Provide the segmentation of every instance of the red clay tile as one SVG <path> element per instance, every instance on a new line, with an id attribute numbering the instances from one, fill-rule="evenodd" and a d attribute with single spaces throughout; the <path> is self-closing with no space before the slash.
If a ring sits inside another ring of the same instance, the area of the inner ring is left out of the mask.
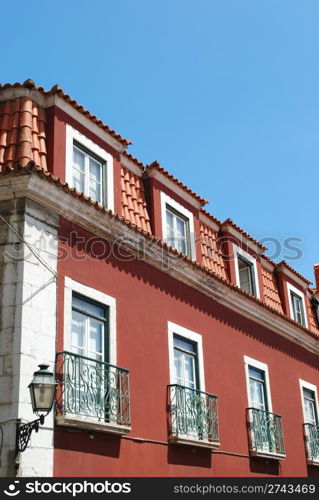
<path id="1" fill-rule="evenodd" d="M 8 166 L 12 166 L 17 162 L 24 166 L 33 160 L 37 166 L 46 169 L 47 167 L 46 154 L 45 111 L 28 97 L 23 97 L 7 101 L 0 105 L 0 169 Z"/>

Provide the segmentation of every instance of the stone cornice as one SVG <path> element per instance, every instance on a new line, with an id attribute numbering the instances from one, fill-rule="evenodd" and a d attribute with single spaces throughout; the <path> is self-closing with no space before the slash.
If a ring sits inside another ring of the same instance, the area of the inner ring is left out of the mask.
<path id="1" fill-rule="evenodd" d="M 0 177 L 0 200 L 7 200 L 21 198 L 30 199 L 60 215 L 93 234 L 113 242 L 120 243 L 121 248 L 152 266 L 173 277 L 208 297 L 245 317 L 250 319 L 315 354 L 319 355 L 319 340 L 314 333 L 301 328 L 290 320 L 271 310 L 264 304 L 245 295 L 242 291 L 218 278 L 201 267 L 183 258 L 178 254 L 150 237 L 137 230 L 116 216 L 85 202 L 77 194 L 70 192 L 67 188 L 46 179 L 35 173 L 16 175 L 4 175 Z"/>

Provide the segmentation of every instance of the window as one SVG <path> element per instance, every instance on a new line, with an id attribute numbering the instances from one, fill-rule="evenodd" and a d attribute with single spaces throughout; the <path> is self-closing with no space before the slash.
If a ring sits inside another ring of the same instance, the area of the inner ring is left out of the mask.
<path id="1" fill-rule="evenodd" d="M 198 369 L 198 365 L 196 344 L 178 336 L 174 335 L 174 356 L 175 378 L 175 383 L 193 389 L 197 388 Z"/>
<path id="2" fill-rule="evenodd" d="M 251 366 L 248 367 L 249 373 L 249 386 L 250 390 L 251 406 L 264 411 L 268 411 L 267 393 L 265 379 L 265 372 L 261 370 L 255 368 Z"/>
<path id="3" fill-rule="evenodd" d="M 304 405 L 305 419 L 305 423 L 313 425 L 317 425 L 318 424 L 318 420 L 316 406 L 315 394 L 314 391 L 312 391 L 303 387 L 303 399 Z"/>
<path id="4" fill-rule="evenodd" d="M 305 325 L 305 320 L 303 307 L 302 298 L 294 293 L 292 291 L 291 294 L 291 299 L 293 312 L 295 321 L 302 325 Z"/>
<path id="5" fill-rule="evenodd" d="M 83 193 L 99 203 L 104 204 L 105 195 L 104 194 L 104 186 L 107 182 L 103 178 L 105 175 L 105 162 L 94 156 L 75 142 L 73 145 L 73 168 L 72 184 L 79 192 Z"/>
<path id="6" fill-rule="evenodd" d="M 242 257 L 238 256 L 238 265 L 239 281 L 240 287 L 248 292 L 253 295 L 257 294 L 256 293 L 255 291 L 254 276 L 253 264 Z"/>
<path id="7" fill-rule="evenodd" d="M 308 464 L 319 466 L 319 432 L 318 409 L 318 404 L 317 387 L 314 385 L 302 380 L 299 380 L 303 413 L 304 421 L 304 430 L 305 446 Z"/>
<path id="8" fill-rule="evenodd" d="M 304 294 L 296 288 L 289 283 L 287 283 L 288 292 L 289 296 L 290 314 L 292 319 L 298 323 L 303 326 L 308 326 L 305 311 L 305 301 Z"/>
<path id="9" fill-rule="evenodd" d="M 77 354 L 100 361 L 108 361 L 107 350 L 107 329 L 108 311 L 106 307 L 73 292 L 72 299 L 72 320 L 71 351 Z"/>
<path id="10" fill-rule="evenodd" d="M 195 259 L 194 224 L 193 215 L 190 211 L 162 192 L 161 197 L 162 225 L 163 239 L 167 244 L 193 259 Z"/>
<path id="11" fill-rule="evenodd" d="M 189 246 L 190 242 L 189 233 L 189 221 L 180 214 L 173 209 L 168 205 L 166 207 L 167 235 L 166 241 L 169 245 L 178 250 L 185 255 L 189 255 Z"/>
<path id="12" fill-rule="evenodd" d="M 58 383 L 57 400 L 56 404 L 58 425 L 93 430 L 115 434 L 124 434 L 130 431 L 130 399 L 129 370 L 116 366 L 116 300 L 102 292 L 65 277 L 64 300 L 64 346 L 63 351 L 57 353 L 56 366 L 56 374 Z"/>
<path id="13" fill-rule="evenodd" d="M 92 141 L 78 131 L 67 125 L 66 130 L 66 180 L 70 186 L 75 188 L 80 192 L 112 210 L 114 209 L 113 180 L 113 159 L 111 155 Z"/>
<path id="14" fill-rule="evenodd" d="M 259 298 L 259 292 L 258 279 L 256 259 L 236 245 L 233 245 L 233 250 L 235 267 L 236 279 L 237 285 L 242 289 L 255 296 Z"/>
<path id="15" fill-rule="evenodd" d="M 115 298 L 95 289 L 73 280 L 69 277 L 65 277 L 64 300 L 64 350 L 74 352 L 95 359 L 104 360 L 116 366 L 117 359 L 116 356 L 116 302 Z"/>
<path id="16" fill-rule="evenodd" d="M 216 396 L 205 392 L 203 363 L 202 340 L 201 335 L 169 322 L 168 327 L 169 356 L 170 370 L 170 383 L 168 387 L 169 405 L 169 419 L 170 423 L 169 438 L 170 442 L 195 445 L 210 448 L 219 447 L 217 400 Z"/>
<path id="17" fill-rule="evenodd" d="M 244 357 L 246 376 L 248 401 L 247 416 L 247 421 L 249 433 L 250 453 L 255 456 L 263 456 L 267 457 L 271 456 L 278 459 L 284 458 L 285 454 L 281 417 L 272 412 L 272 407 L 270 391 L 268 368 L 265 364 L 246 356 Z"/>

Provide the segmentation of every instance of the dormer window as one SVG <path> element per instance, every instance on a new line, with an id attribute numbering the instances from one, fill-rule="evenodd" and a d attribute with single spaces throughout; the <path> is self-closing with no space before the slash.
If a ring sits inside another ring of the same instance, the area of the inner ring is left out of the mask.
<path id="1" fill-rule="evenodd" d="M 195 259 L 194 228 L 193 214 L 180 204 L 162 192 L 161 195 L 162 225 L 163 238 L 166 243 L 173 248 L 193 259 Z"/>
<path id="2" fill-rule="evenodd" d="M 254 273 L 253 264 L 241 256 L 238 256 L 238 264 L 239 282 L 239 286 L 250 294 L 254 295 L 256 294 L 255 289 Z"/>
<path id="3" fill-rule="evenodd" d="M 106 182 L 103 178 L 105 171 L 105 162 L 90 152 L 84 149 L 81 145 L 74 142 L 73 147 L 73 168 L 72 166 L 73 174 L 72 178 L 73 180 L 73 185 L 79 192 L 83 193 L 99 203 L 104 204 L 105 194 L 105 188 Z"/>
<path id="4" fill-rule="evenodd" d="M 301 325 L 307 327 L 307 320 L 306 315 L 304 294 L 296 288 L 289 283 L 287 285 L 288 289 L 289 299 L 290 311 L 290 315 L 292 319 Z"/>
<path id="5" fill-rule="evenodd" d="M 291 297 L 293 312 L 295 321 L 301 324 L 301 325 L 305 325 L 305 319 L 303 306 L 302 299 L 301 297 L 291 292 Z"/>
<path id="6" fill-rule="evenodd" d="M 256 259 L 236 245 L 233 245 L 234 251 L 234 258 L 236 277 L 236 282 L 239 287 L 254 296 L 259 297 L 259 292 Z"/>
<path id="7" fill-rule="evenodd" d="M 189 220 L 181 214 L 168 205 L 166 207 L 167 237 L 167 243 L 171 246 L 175 248 L 185 255 L 189 255 L 189 247 L 190 243 L 189 230 Z"/>
<path id="8" fill-rule="evenodd" d="M 114 210 L 113 181 L 113 157 L 87 137 L 71 127 L 67 124 L 66 131 L 66 180 L 70 187 L 74 187 L 78 191 L 98 202 L 109 209 Z"/>

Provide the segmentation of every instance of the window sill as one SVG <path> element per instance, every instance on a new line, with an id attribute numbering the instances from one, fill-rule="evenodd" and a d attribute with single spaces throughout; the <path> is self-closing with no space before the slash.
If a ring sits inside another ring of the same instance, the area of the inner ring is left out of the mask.
<path id="1" fill-rule="evenodd" d="M 250 454 L 252 457 L 257 457 L 270 459 L 275 460 L 283 460 L 286 458 L 286 454 L 282 454 L 264 451 L 263 450 L 257 451 L 259 450 L 252 450 L 251 449 Z"/>
<path id="2" fill-rule="evenodd" d="M 213 449 L 219 448 L 220 446 L 220 442 L 218 441 L 208 441 L 195 439 L 179 436 L 172 436 L 170 437 L 169 438 L 169 443 L 174 444 L 188 445 L 188 446 L 204 448 Z"/>
<path id="3" fill-rule="evenodd" d="M 131 430 L 131 426 L 120 425 L 114 422 L 100 422 L 83 418 L 76 417 L 63 415 L 57 415 L 56 418 L 56 425 L 60 426 L 77 429 L 82 429 L 86 430 L 117 435 L 123 435 L 129 433 Z"/>

